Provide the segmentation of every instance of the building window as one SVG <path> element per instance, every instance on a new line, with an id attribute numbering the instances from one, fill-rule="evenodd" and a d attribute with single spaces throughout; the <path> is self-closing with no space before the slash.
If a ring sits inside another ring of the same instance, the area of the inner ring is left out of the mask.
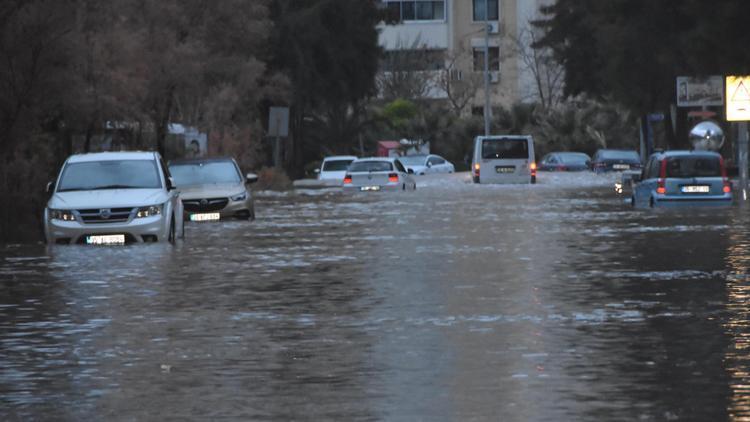
<path id="1" fill-rule="evenodd" d="M 445 0 L 434 1 L 420 0 L 388 0 L 386 6 L 391 20 L 395 22 L 412 21 L 441 21 L 445 20 Z"/>
<path id="2" fill-rule="evenodd" d="M 497 21 L 499 18 L 499 13 L 498 0 L 473 0 L 473 21 L 485 21 L 485 12 L 489 13 L 487 14 L 487 20 L 493 20 Z"/>
<path id="3" fill-rule="evenodd" d="M 489 53 L 489 57 L 488 70 L 493 71 L 500 71 L 499 47 L 489 47 L 488 51 Z M 477 71 L 484 71 L 484 48 L 483 47 L 479 48 L 473 48 L 474 70 Z"/>

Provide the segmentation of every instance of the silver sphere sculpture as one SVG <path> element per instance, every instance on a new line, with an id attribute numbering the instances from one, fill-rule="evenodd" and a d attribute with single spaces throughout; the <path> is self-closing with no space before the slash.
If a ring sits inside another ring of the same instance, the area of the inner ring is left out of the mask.
<path id="1" fill-rule="evenodd" d="M 694 126 L 689 133 L 689 139 L 694 149 L 699 150 L 717 151 L 720 150 L 725 140 L 725 136 L 721 127 L 716 123 L 712 121 L 702 121 Z"/>

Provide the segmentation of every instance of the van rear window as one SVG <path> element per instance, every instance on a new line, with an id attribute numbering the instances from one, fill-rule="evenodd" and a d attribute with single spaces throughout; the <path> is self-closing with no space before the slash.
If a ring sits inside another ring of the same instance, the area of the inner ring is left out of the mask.
<path id="1" fill-rule="evenodd" d="M 495 139 L 483 140 L 482 145 L 482 153 L 481 155 L 483 159 L 529 159 L 528 146 L 528 141 L 525 139 L 499 138 L 501 139 Z"/>
<path id="2" fill-rule="evenodd" d="M 667 159 L 666 172 L 666 176 L 672 178 L 710 177 L 721 177 L 721 170 L 719 158 L 714 157 L 673 157 Z"/>

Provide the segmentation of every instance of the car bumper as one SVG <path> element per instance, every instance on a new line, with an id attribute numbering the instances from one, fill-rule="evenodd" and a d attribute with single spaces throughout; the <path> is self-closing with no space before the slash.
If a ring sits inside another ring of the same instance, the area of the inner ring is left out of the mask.
<path id="1" fill-rule="evenodd" d="M 730 195 L 695 197 L 683 196 L 657 196 L 654 199 L 654 206 L 668 208 L 666 207 L 707 206 L 730 206 L 733 202 L 733 197 Z"/>
<path id="2" fill-rule="evenodd" d="M 254 217 L 254 204 L 252 200 L 248 200 L 244 201 L 229 201 L 225 207 L 219 210 L 196 210 L 192 211 L 184 210 L 184 217 L 185 221 L 191 221 L 191 215 L 198 214 L 209 214 L 218 213 L 221 219 L 227 219 L 236 218 L 245 219 Z"/>
<path id="3" fill-rule="evenodd" d="M 170 227 L 169 222 L 163 215 L 138 219 L 123 223 L 103 224 L 84 224 L 74 221 L 46 220 L 46 237 L 49 244 L 85 244 L 87 236 L 98 235 L 125 235 L 125 243 L 138 243 L 164 241 L 168 240 Z"/>
<path id="4" fill-rule="evenodd" d="M 365 193 L 376 192 L 380 192 L 399 191 L 403 189 L 402 184 L 373 185 L 357 185 L 347 184 L 342 186 L 342 191 L 350 193 L 361 192 Z"/>

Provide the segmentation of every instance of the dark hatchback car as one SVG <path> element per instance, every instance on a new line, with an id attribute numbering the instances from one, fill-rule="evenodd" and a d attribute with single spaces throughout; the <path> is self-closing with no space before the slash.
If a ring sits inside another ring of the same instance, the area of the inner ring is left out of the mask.
<path id="1" fill-rule="evenodd" d="M 586 153 L 568 152 L 553 152 L 544 156 L 539 165 L 539 170 L 544 171 L 583 171 L 589 169 L 591 159 Z"/>
<path id="2" fill-rule="evenodd" d="M 591 162 L 591 170 L 597 173 L 616 171 L 635 170 L 640 169 L 642 165 L 638 152 L 629 150 L 600 149 L 595 154 Z"/>

